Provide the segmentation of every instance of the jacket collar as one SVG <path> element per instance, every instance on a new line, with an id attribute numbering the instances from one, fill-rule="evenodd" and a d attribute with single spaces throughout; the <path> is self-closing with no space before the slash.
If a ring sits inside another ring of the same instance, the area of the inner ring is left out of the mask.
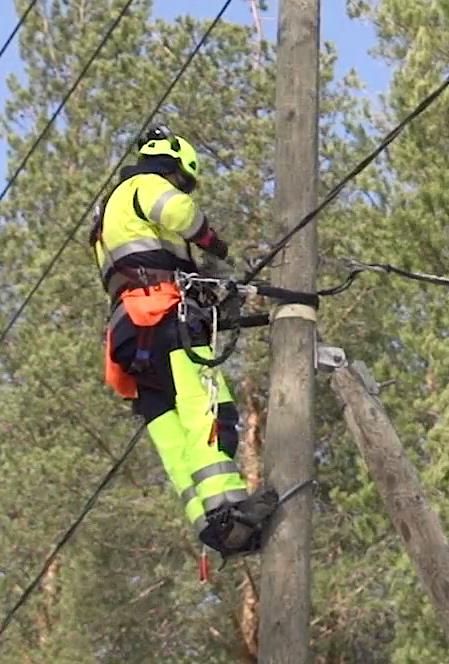
<path id="1" fill-rule="evenodd" d="M 120 172 L 120 183 L 136 175 L 141 174 L 158 174 L 153 165 L 145 162 L 145 159 L 133 165 L 123 167 Z"/>

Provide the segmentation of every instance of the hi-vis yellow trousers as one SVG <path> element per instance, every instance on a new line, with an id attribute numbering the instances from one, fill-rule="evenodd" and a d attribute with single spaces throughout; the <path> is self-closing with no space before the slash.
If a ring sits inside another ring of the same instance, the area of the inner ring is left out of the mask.
<path id="1" fill-rule="evenodd" d="M 238 414 L 222 374 L 215 370 L 215 379 L 218 386 L 218 411 L 216 421 L 210 407 L 210 396 L 203 366 L 192 362 L 180 345 L 176 317 L 172 315 L 155 327 L 152 334 L 150 371 L 137 378 L 139 395 L 136 411 L 145 417 L 149 434 L 159 454 L 165 469 L 184 505 L 188 517 L 199 533 L 207 524 L 205 514 L 225 503 L 234 503 L 244 500 L 247 496 L 246 485 L 234 460 L 238 442 Z M 192 333 L 193 347 L 197 354 L 210 359 L 212 354 L 209 345 L 197 343 L 208 338 L 200 329 L 197 334 Z M 125 366 L 130 363 L 131 353 L 135 353 L 135 346 L 128 344 L 126 351 L 118 349 L 115 358 Z"/>

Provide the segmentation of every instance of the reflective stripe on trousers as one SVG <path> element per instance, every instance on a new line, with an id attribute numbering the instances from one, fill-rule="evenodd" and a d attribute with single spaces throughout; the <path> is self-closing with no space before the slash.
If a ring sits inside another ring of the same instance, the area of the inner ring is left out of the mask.
<path id="1" fill-rule="evenodd" d="M 175 390 L 175 408 L 156 417 L 148 425 L 148 430 L 161 458 L 165 468 L 179 495 L 184 498 L 189 519 L 193 524 L 205 512 L 218 507 L 225 502 L 236 502 L 246 499 L 246 485 L 239 472 L 237 465 L 223 452 L 219 450 L 216 444 L 210 445 L 209 438 L 214 419 L 212 413 L 208 412 L 209 396 L 200 376 L 201 366 L 193 364 L 182 349 L 177 349 L 169 353 L 169 362 Z M 231 397 L 222 376 L 218 372 L 218 401 L 224 403 L 232 402 Z M 211 352 L 209 347 L 195 347 L 196 352 L 211 357 Z"/>
<path id="2" fill-rule="evenodd" d="M 183 427 L 176 412 L 171 409 L 148 424 L 147 429 L 160 457 L 166 472 L 174 487 L 184 504 L 189 521 L 194 524 L 199 518 L 204 516 L 204 509 L 201 501 L 197 494 L 188 470 L 182 461 L 185 444 Z"/>

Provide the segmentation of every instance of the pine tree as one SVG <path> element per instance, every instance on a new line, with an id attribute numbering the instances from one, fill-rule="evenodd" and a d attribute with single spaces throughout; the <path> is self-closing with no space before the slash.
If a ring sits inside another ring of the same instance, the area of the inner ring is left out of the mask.
<path id="1" fill-rule="evenodd" d="M 19 661 L 68 663 L 113 662 L 243 662 L 246 655 L 238 627 L 240 565 L 215 578 L 210 589 L 198 585 L 195 572 L 196 547 L 178 503 L 154 453 L 144 437 L 123 472 L 103 496 L 7 634 L 1 660 L 8 664 Z M 78 514 L 85 501 L 122 449 L 136 423 L 130 418 L 128 405 L 113 398 L 102 385 L 102 330 L 107 306 L 87 244 L 88 227 L 85 223 L 12 330 L 2 350 L 1 397 L 4 405 L 1 420 L 4 479 L 0 488 L 4 574 L 1 579 L 3 610 L 9 608 L 38 569 L 55 541 Z M 149 0 L 136 1 L 69 102 L 61 118 L 29 162 L 3 204 L 0 321 L 3 326 L 35 282 L 137 130 L 204 31 L 205 24 L 184 17 L 171 24 L 151 20 Z M 203 165 L 199 198 L 213 222 L 230 241 L 236 258 L 259 252 L 282 231 L 271 213 L 273 177 L 275 55 L 270 44 L 261 44 L 259 67 L 255 65 L 250 29 L 223 22 L 157 116 L 198 144 Z M 21 52 L 26 66 L 27 84 L 10 78 L 11 97 L 2 122 L 10 148 L 11 173 L 124 3 L 117 0 L 100 0 L 94 3 L 47 0 L 39 5 L 21 32 Z M 334 50 L 327 46 L 323 53 L 323 181 L 326 186 L 342 172 L 345 161 L 370 141 L 358 131 L 351 91 L 358 84 L 353 74 L 340 85 L 333 85 Z M 234 381 L 247 374 L 259 391 L 263 409 L 266 384 L 267 331 L 243 337 L 239 353 L 228 366 Z M 334 234 L 345 234 L 354 219 L 349 212 L 328 233 L 326 244 L 337 249 Z M 354 143 L 342 139 L 337 123 L 344 123 Z M 330 598 L 322 587 L 318 600 L 323 606 Z M 327 552 L 317 552 L 319 562 L 327 559 Z"/>
<path id="2" fill-rule="evenodd" d="M 317 551 L 327 550 L 327 564 L 317 555 L 317 649 L 324 663 L 330 656 L 349 662 L 445 662 L 447 649 L 433 613 L 386 517 L 376 491 L 339 421 L 338 413 L 328 406 L 322 437 L 323 519 L 318 520 Z M 417 465 L 433 503 L 448 528 L 446 474 L 447 343 L 446 291 L 435 287 L 369 274 L 362 276 L 355 287 L 325 311 L 325 330 L 344 345 L 350 356 L 365 360 L 374 367 L 378 381 L 395 379 L 396 383 L 381 394 L 410 458 Z M 446 263 L 447 158 L 446 97 L 441 98 L 395 142 L 384 158 L 357 180 L 356 186 L 344 201 L 337 220 L 333 214 L 323 222 L 323 243 L 332 257 L 353 256 L 372 262 L 389 262 L 409 269 L 444 274 Z M 385 100 L 384 116 L 374 124 L 379 135 L 399 121 L 440 82 L 445 70 L 441 55 L 447 41 L 448 6 L 440 2 L 383 0 L 369 13 L 371 3 L 350 3 L 354 12 L 368 12 L 378 31 L 378 54 L 393 66 L 392 86 Z"/>

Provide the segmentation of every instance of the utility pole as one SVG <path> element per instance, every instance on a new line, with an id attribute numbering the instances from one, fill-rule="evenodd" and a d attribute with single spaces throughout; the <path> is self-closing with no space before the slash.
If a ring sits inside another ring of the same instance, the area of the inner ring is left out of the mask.
<path id="1" fill-rule="evenodd" d="M 282 229 L 289 229 L 316 205 L 318 174 L 319 55 L 319 20 L 320 0 L 280 0 L 278 35 L 277 115 L 275 219 Z M 306 317 L 314 311 L 296 305 L 282 312 L 295 316 L 275 319 L 272 328 L 272 360 L 267 428 L 264 460 L 266 481 L 281 492 L 298 482 L 310 478 L 313 472 L 314 426 L 314 352 L 315 323 Z M 309 663 L 310 565 L 312 502 L 311 488 L 293 498 L 280 508 L 272 520 L 263 552 L 261 592 L 261 615 L 259 664 L 305 664 Z M 293 239 L 283 255 L 278 282 L 284 288 L 309 292 L 316 292 L 317 237 L 315 224 L 311 223 Z"/>

